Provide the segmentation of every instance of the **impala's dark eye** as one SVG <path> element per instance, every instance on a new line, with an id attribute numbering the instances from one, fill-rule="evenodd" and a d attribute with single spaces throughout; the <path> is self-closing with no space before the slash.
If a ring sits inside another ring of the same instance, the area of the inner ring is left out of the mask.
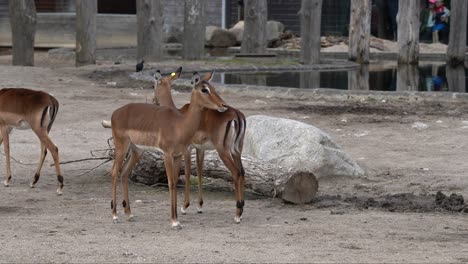
<path id="1" fill-rule="evenodd" d="M 209 94 L 210 92 L 210 90 L 209 89 L 204 87 L 204 88 L 201 89 L 201 92 L 205 94 Z"/>

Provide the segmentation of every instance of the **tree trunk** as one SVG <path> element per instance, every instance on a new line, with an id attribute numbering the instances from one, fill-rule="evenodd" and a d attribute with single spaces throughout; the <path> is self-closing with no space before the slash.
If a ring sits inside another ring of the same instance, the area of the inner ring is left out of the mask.
<path id="1" fill-rule="evenodd" d="M 449 42 L 447 52 L 447 60 L 450 65 L 462 65 L 465 60 L 466 45 L 467 35 L 467 20 L 468 0 L 452 0 L 451 3 L 450 26 L 451 30 L 450 31 Z"/>
<path id="2" fill-rule="evenodd" d="M 362 65 L 355 71 L 349 71 L 348 74 L 348 90 L 359 90 L 368 91 L 369 89 L 369 72 L 368 65 Z"/>
<path id="3" fill-rule="evenodd" d="M 76 66 L 80 66 L 92 64 L 96 64 L 96 24 L 97 4 L 97 0 L 76 0 L 76 63 L 75 61 Z"/>
<path id="4" fill-rule="evenodd" d="M 420 17 L 420 1 L 410 0 L 399 0 L 399 5 L 397 18 L 398 28 L 397 32 L 398 36 L 398 64 L 417 64 L 419 59 L 419 39 Z"/>
<path id="5" fill-rule="evenodd" d="M 349 60 L 354 61 L 358 63 L 365 64 L 369 63 L 369 56 L 370 34 L 371 15 L 371 11 L 372 5 L 371 0 L 352 0 L 351 3 L 350 26 L 349 33 L 349 55 L 348 53 Z"/>
<path id="6" fill-rule="evenodd" d="M 310 172 L 302 172 L 285 168 L 276 167 L 270 164 L 253 159 L 244 157 L 242 161 L 246 172 L 245 179 L 245 186 L 268 197 L 279 197 L 288 202 L 299 204 L 310 202 L 314 197 L 318 189 L 318 183 L 315 176 Z M 167 183 L 166 173 L 162 154 L 154 152 L 146 152 L 133 170 L 130 177 L 132 181 L 139 182 L 144 184 L 151 185 L 158 183 Z M 220 178 L 228 181 L 232 181 L 231 175 L 215 152 L 206 152 L 204 166 L 204 176 L 212 178 Z M 192 175 L 196 175 L 195 156 L 192 156 Z M 180 174 L 184 173 L 183 165 Z"/>
<path id="7" fill-rule="evenodd" d="M 12 41 L 13 65 L 28 66 L 34 66 L 34 45 L 36 26 L 37 18 L 35 4 L 34 0 L 24 0 L 20 1 L 14 0 L 9 0 L 9 13 L 12 36 Z"/>
<path id="8" fill-rule="evenodd" d="M 183 58 L 189 60 L 195 60 L 200 59 L 204 56 L 205 36 L 205 0 L 186 0 L 185 3 L 184 33 L 183 40 Z"/>
<path id="9" fill-rule="evenodd" d="M 419 85 L 419 72 L 417 66 L 418 65 L 408 65 L 402 64 L 397 67 L 397 91 L 418 91 Z"/>
<path id="10" fill-rule="evenodd" d="M 140 61 L 143 59 L 147 61 L 158 61 L 162 60 L 163 40 L 163 0 L 136 0 L 137 8 L 137 60 Z"/>
<path id="11" fill-rule="evenodd" d="M 267 38 L 266 34 L 267 28 L 267 0 L 244 0 L 244 28 L 243 39 L 241 49 L 241 53 L 265 53 L 267 45 Z"/>
<path id="12" fill-rule="evenodd" d="M 316 64 L 320 63 L 320 52 L 321 22 L 322 4 L 322 0 L 302 0 L 301 8 L 300 12 L 301 26 L 301 63 L 308 65 L 312 64 Z"/>
<path id="13" fill-rule="evenodd" d="M 455 67 L 449 66 L 446 67 L 446 74 L 448 85 L 449 91 L 452 92 L 456 92 L 465 93 L 466 91 L 466 84 L 465 69 L 463 65 L 459 65 Z"/>

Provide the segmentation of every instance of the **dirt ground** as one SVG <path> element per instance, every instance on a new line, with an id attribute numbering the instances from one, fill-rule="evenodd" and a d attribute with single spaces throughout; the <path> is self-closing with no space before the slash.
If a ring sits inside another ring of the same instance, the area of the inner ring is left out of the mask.
<path id="1" fill-rule="evenodd" d="M 438 191 L 448 195 L 455 193 L 468 197 L 468 120 L 467 107 L 459 104 L 370 102 L 353 103 L 285 100 L 270 98 L 247 97 L 240 94 L 222 94 L 225 100 L 248 115 L 264 114 L 295 119 L 317 126 L 332 136 L 367 172 L 364 178 L 328 178 L 320 180 L 319 194 L 315 203 L 304 205 L 285 204 L 280 200 L 248 195 L 241 225 L 233 223 L 235 204 L 232 191 L 210 188 L 205 189 L 204 213 L 198 215 L 193 205 L 187 215 L 179 215 L 183 230 L 171 231 L 169 219 L 169 196 L 166 188 L 130 184 L 130 197 L 136 222 L 127 222 L 121 208 L 117 208 L 122 222 L 113 225 L 110 208 L 111 184 L 109 173 L 112 163 L 105 164 L 86 174 L 102 161 L 90 161 L 62 165 L 65 186 L 63 196 L 56 196 L 56 179 L 50 155 L 36 189 L 30 189 L 29 184 L 38 163 L 40 148 L 37 139 L 31 131 L 14 131 L 11 137 L 12 183 L 10 187 L 0 187 L 0 219 L 5 228 L 0 232 L 0 262 L 273 262 L 331 263 L 344 262 L 365 263 L 388 262 L 423 263 L 468 262 L 468 216 L 459 196 L 445 199 Z M 134 65 L 102 65 L 79 68 L 16 67 L 6 66 L 8 59 L 0 59 L 0 87 L 25 87 L 48 91 L 62 104 L 50 136 L 59 148 L 61 160 L 66 161 L 90 157 L 90 150 L 105 149 L 112 132 L 100 126 L 101 119 L 109 119 L 113 110 L 127 103 L 150 101 L 152 94 L 143 84 L 133 82 L 126 77 Z M 178 105 L 188 102 L 189 93 L 177 92 L 175 96 Z M 416 122 L 423 122 L 430 127 L 420 130 L 411 127 Z M 4 176 L 4 158 L 2 153 L 0 170 Z M 193 188 L 191 204 L 195 204 L 196 192 Z M 179 189 L 179 205 L 184 195 Z"/>

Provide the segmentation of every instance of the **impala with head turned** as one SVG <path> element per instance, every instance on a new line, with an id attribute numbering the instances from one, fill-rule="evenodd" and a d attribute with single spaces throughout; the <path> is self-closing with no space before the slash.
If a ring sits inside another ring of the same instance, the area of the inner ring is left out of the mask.
<path id="1" fill-rule="evenodd" d="M 157 106 L 150 104 L 135 103 L 126 105 L 114 111 L 111 118 L 112 132 L 115 144 L 115 158 L 112 170 L 112 198 L 111 205 L 114 222 L 118 221 L 116 209 L 116 192 L 117 178 L 121 175 L 124 210 L 130 221 L 132 217 L 128 193 L 128 176 L 134 166 L 141 157 L 145 150 L 158 150 L 163 152 L 164 160 L 169 187 L 171 211 L 171 223 L 173 228 L 180 228 L 180 224 L 177 218 L 177 182 L 179 175 L 181 159 L 199 126 L 203 109 L 207 108 L 222 112 L 227 111 L 227 107 L 214 89 L 208 89 L 202 85 L 196 85 L 192 90 L 190 104 L 187 110 L 183 113 L 172 107 Z M 193 78 L 194 82 L 200 83 L 206 82 L 208 77 L 201 80 L 197 73 Z M 124 160 L 128 152 L 128 158 Z"/>
<path id="2" fill-rule="evenodd" d="M 11 178 L 9 143 L 9 134 L 13 128 L 22 129 L 32 129 L 39 139 L 41 144 L 41 152 L 39 165 L 30 185 L 32 189 L 39 179 L 42 167 L 48 150 L 51 152 L 55 165 L 57 175 L 58 185 L 57 194 L 62 195 L 63 179 L 60 168 L 58 150 L 50 138 L 49 133 L 56 117 L 59 106 L 58 101 L 51 95 L 45 92 L 19 88 L 5 88 L 0 91 L 0 133 L 1 131 L 0 145 L 3 141 L 6 159 L 6 174 L 4 182 L 4 186 L 9 186 Z"/>
<path id="3" fill-rule="evenodd" d="M 202 179 L 204 155 L 206 150 L 212 150 L 216 149 L 221 159 L 230 172 L 232 176 L 235 188 L 236 208 L 235 221 L 239 224 L 243 212 L 244 202 L 244 179 L 245 172 L 242 165 L 241 156 L 246 125 L 245 115 L 235 108 L 228 106 L 226 111 L 222 112 L 215 111 L 211 109 L 204 109 L 201 116 L 200 126 L 191 141 L 191 146 L 196 149 L 196 155 L 198 182 L 198 204 L 197 211 L 201 214 L 203 205 L 202 186 Z M 181 68 L 178 71 L 166 77 L 162 77 L 161 73 L 157 71 L 154 77 L 155 82 L 154 89 L 155 96 L 153 101 L 163 106 L 167 106 L 176 109 L 171 93 L 171 81 L 180 76 Z M 190 185 L 191 149 L 189 147 L 184 155 L 185 165 L 185 196 L 184 202 L 180 210 L 184 215 L 190 204 Z M 215 89 L 210 82 L 214 73 L 209 73 L 201 83 L 195 78 L 192 82 L 195 88 L 200 87 L 209 90 Z M 184 114 L 189 108 L 191 104 L 185 104 L 179 111 Z"/>

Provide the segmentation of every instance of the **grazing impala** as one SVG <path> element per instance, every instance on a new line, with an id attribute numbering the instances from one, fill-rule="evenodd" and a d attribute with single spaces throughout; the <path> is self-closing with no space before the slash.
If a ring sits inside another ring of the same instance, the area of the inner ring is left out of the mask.
<path id="1" fill-rule="evenodd" d="M 190 105 L 186 111 L 182 113 L 175 108 L 158 106 L 150 104 L 128 104 L 114 111 L 111 120 L 113 137 L 115 144 L 115 158 L 112 170 L 112 200 L 111 205 L 114 222 L 118 221 L 116 210 L 116 187 L 119 171 L 122 178 L 123 207 L 130 221 L 132 217 L 128 193 L 128 175 L 145 150 L 162 150 L 164 154 L 164 161 L 169 187 L 171 210 L 171 221 L 172 227 L 181 228 L 177 218 L 177 182 L 179 175 L 181 159 L 192 139 L 200 124 L 201 114 L 204 108 L 208 108 L 223 112 L 227 110 L 225 103 L 216 92 L 205 85 L 211 75 L 207 75 L 202 81 L 196 73 L 192 80 L 195 84 L 191 96 Z M 123 163 L 126 153 L 130 154 L 124 164 Z"/>
<path id="2" fill-rule="evenodd" d="M 44 92 L 18 88 L 5 88 L 0 91 L 0 128 L 1 132 L 0 145 L 3 140 L 6 159 L 6 176 L 3 185 L 8 186 L 11 179 L 10 164 L 9 141 L 9 134 L 13 128 L 22 129 L 32 129 L 39 139 L 41 143 L 41 154 L 38 168 L 31 182 L 31 188 L 33 188 L 39 179 L 42 166 L 47 153 L 47 148 L 52 154 L 57 174 L 58 186 L 57 193 L 61 196 L 63 185 L 63 178 L 60 170 L 58 149 L 51 140 L 48 135 L 55 119 L 59 107 L 59 103 L 54 97 L 49 94 Z"/>
<path id="3" fill-rule="evenodd" d="M 201 213 L 203 204 L 202 191 L 202 176 L 204 156 L 205 150 L 211 150 L 216 149 L 221 159 L 232 175 L 235 188 L 236 206 L 235 222 L 239 223 L 243 212 L 244 202 L 244 170 L 242 165 L 241 156 L 245 131 L 246 122 L 244 114 L 235 108 L 229 106 L 226 112 L 220 112 L 209 109 L 205 109 L 202 113 L 200 126 L 191 141 L 191 146 L 196 147 L 196 152 L 198 183 L 198 212 Z M 152 101 L 157 102 L 161 105 L 176 108 L 171 95 L 171 81 L 180 76 L 181 68 L 179 70 L 167 77 L 162 77 L 159 71 L 155 73 L 155 97 Z M 185 196 L 184 202 L 181 208 L 181 212 L 185 215 L 187 207 L 190 205 L 190 189 L 189 182 L 191 162 L 191 152 L 190 147 L 184 155 L 185 165 Z M 202 84 L 207 89 L 214 90 L 213 86 L 209 83 L 213 75 L 212 72 Z M 190 104 L 186 104 L 179 111 L 183 113 L 188 111 Z"/>

